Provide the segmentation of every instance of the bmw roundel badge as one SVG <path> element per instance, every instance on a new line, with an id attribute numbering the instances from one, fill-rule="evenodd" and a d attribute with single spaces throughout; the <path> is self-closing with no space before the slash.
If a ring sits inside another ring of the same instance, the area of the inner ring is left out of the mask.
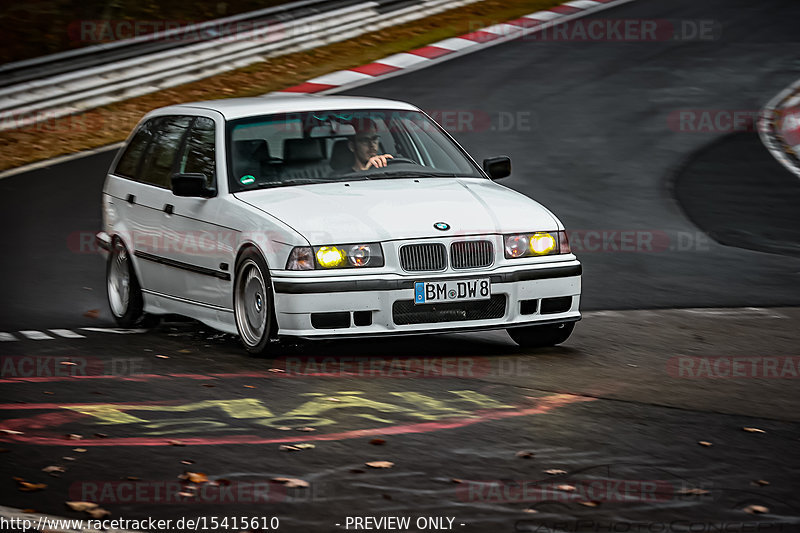
<path id="1" fill-rule="evenodd" d="M 444 222 L 437 222 L 433 224 L 434 228 L 441 231 L 446 231 L 450 229 L 450 225 Z"/>

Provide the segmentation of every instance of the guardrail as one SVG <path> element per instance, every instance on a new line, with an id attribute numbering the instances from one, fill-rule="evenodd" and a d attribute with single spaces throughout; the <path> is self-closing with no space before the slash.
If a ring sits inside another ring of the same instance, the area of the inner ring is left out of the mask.
<path id="1" fill-rule="evenodd" d="M 760 114 L 758 124 L 758 131 L 762 142 L 777 160 L 793 173 L 800 178 L 800 81 L 799 79 L 769 101 Z"/>
<path id="2" fill-rule="evenodd" d="M 271 8 L 123 41 L 94 46 L 12 64 L 0 67 L 0 78 L 17 81 L 0 87 L 0 131 L 29 126 L 41 121 L 62 117 L 104 105 L 194 81 L 279 56 L 352 38 L 359 35 L 419 19 L 481 0 L 427 0 L 420 2 L 401 0 L 350 1 L 346 0 L 307 0 Z M 240 31 L 243 22 L 253 29 Z M 191 42 L 180 35 L 192 34 Z"/>

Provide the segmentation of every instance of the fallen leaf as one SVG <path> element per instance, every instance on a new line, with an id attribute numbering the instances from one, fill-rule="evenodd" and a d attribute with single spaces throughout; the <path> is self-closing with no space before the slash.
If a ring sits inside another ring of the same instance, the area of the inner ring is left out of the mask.
<path id="1" fill-rule="evenodd" d="M 178 477 L 181 479 L 186 480 L 192 483 L 207 483 L 209 480 L 205 473 L 195 472 L 186 472 Z"/>
<path id="2" fill-rule="evenodd" d="M 278 477 L 276 478 L 272 478 L 272 481 L 283 484 L 288 488 L 306 488 L 310 486 L 308 482 L 304 480 L 295 478 L 290 478 Z"/>
<path id="3" fill-rule="evenodd" d="M 186 349 L 182 349 L 177 351 L 180 353 L 192 353 L 191 350 Z"/>
<path id="4" fill-rule="evenodd" d="M 752 427 L 745 427 L 741 428 L 746 432 L 753 433 L 765 433 L 767 432 L 763 430 L 758 428 Z"/>
<path id="5" fill-rule="evenodd" d="M 24 509 L 20 512 L 27 514 L 35 513 L 38 512 L 34 509 L 30 508 L 26 509 Z"/>
<path id="6" fill-rule="evenodd" d="M 92 518 L 96 519 L 100 519 L 112 515 L 109 511 L 98 507 L 94 509 L 86 511 Z"/>
<path id="7" fill-rule="evenodd" d="M 195 493 L 189 492 L 179 492 L 178 495 L 187 498 L 191 498 L 195 496 Z"/>
<path id="8" fill-rule="evenodd" d="M 73 362 L 67 361 L 63 361 L 59 363 L 61 364 L 59 365 L 70 366 L 75 366 L 78 364 Z"/>
<path id="9" fill-rule="evenodd" d="M 289 431 L 293 428 L 286 426 L 282 426 L 275 428 L 278 430 L 285 431 Z"/>
<path id="10" fill-rule="evenodd" d="M 80 512 L 88 511 L 99 507 L 97 503 L 81 501 L 68 501 L 64 503 L 71 509 L 75 511 Z"/>
<path id="11" fill-rule="evenodd" d="M 284 369 L 276 368 L 271 368 L 267 370 L 272 373 L 285 373 L 285 371 Z"/>
<path id="12" fill-rule="evenodd" d="M 315 445 L 310 443 L 300 443 L 295 445 L 294 446 L 298 449 L 311 449 L 315 448 Z"/>
<path id="13" fill-rule="evenodd" d="M 698 444 L 705 447 L 710 447 L 714 444 L 708 441 L 698 441 Z"/>
<path id="14" fill-rule="evenodd" d="M 42 490 L 47 488 L 47 484 L 37 483 L 32 483 L 22 480 L 17 481 L 19 490 L 24 492 L 28 492 Z"/>
<path id="15" fill-rule="evenodd" d="M 249 388 L 253 389 L 257 387 L 250 385 L 244 385 L 245 388 Z"/>
<path id="16" fill-rule="evenodd" d="M 770 484 L 770 482 L 762 479 L 760 479 L 752 482 L 752 484 L 759 486 L 765 486 Z"/>
<path id="17" fill-rule="evenodd" d="M 107 434 L 99 433 L 95 433 L 93 436 L 96 438 L 108 438 L 108 436 Z"/>
<path id="18" fill-rule="evenodd" d="M 192 460 L 181 460 L 181 463 L 187 465 L 193 464 L 196 462 Z"/>
<path id="19" fill-rule="evenodd" d="M 169 359 L 169 356 L 164 355 L 160 354 L 156 354 L 155 357 L 158 358 L 165 359 Z"/>
<path id="20" fill-rule="evenodd" d="M 521 458 L 528 459 L 533 457 L 534 453 L 530 451 L 525 450 L 523 451 L 519 451 L 515 453 L 516 457 Z"/>
<path id="21" fill-rule="evenodd" d="M 298 431 L 309 432 L 317 431 L 315 430 L 317 429 L 310 427 L 301 427 L 303 428 L 298 428 Z"/>
<path id="22" fill-rule="evenodd" d="M 530 514 L 537 513 L 538 513 L 538 510 L 532 508 L 528 508 L 523 511 L 523 512 L 528 513 L 532 513 Z"/>
<path id="23" fill-rule="evenodd" d="M 82 315 L 85 317 L 94 319 L 99 317 L 99 310 L 97 309 L 92 309 L 87 311 Z"/>
<path id="24" fill-rule="evenodd" d="M 564 470 L 558 469 L 549 469 L 544 471 L 546 474 L 551 475 L 559 475 L 566 474 L 568 473 Z"/>
<path id="25" fill-rule="evenodd" d="M 369 441 L 369 443 L 373 445 L 382 445 L 386 444 L 386 441 L 383 439 L 377 438 L 375 438 Z"/>
<path id="26" fill-rule="evenodd" d="M 20 435 L 25 434 L 22 432 L 13 430 L 5 429 L 0 429 L 0 433 L 3 433 L 9 435 Z"/>
<path id="27" fill-rule="evenodd" d="M 582 501 L 576 502 L 580 505 L 586 506 L 589 507 L 596 507 L 601 503 L 598 501 L 592 500 L 590 501 Z"/>
<path id="28" fill-rule="evenodd" d="M 710 491 L 704 489 L 696 488 L 686 488 L 679 491 L 678 490 L 678 494 L 685 495 L 699 495 L 708 494 Z"/>
<path id="29" fill-rule="evenodd" d="M 55 393 L 51 391 L 44 391 L 44 394 L 51 395 L 52 395 Z"/>
<path id="30" fill-rule="evenodd" d="M 328 397 L 323 399 L 333 402 L 341 402 L 341 400 L 337 398 L 333 397 Z"/>
<path id="31" fill-rule="evenodd" d="M 43 472 L 48 473 L 61 472 L 61 473 L 65 472 L 65 468 L 60 466 L 48 466 L 42 469 Z"/>
<path id="32" fill-rule="evenodd" d="M 71 461 L 75 461 L 76 459 L 76 458 L 69 456 L 65 456 L 61 458 L 64 460 Z"/>
<path id="33" fill-rule="evenodd" d="M 82 435 L 76 434 L 67 434 L 69 435 L 65 435 L 65 438 L 69 440 L 80 440 L 83 438 Z"/>
<path id="34" fill-rule="evenodd" d="M 449 480 L 453 483 L 459 484 L 463 483 L 463 480 L 461 479 L 456 478 L 452 478 Z"/>
<path id="35" fill-rule="evenodd" d="M 557 485 L 555 488 L 560 491 L 567 492 L 574 492 L 576 489 L 576 487 L 572 485 L 566 484 L 560 484 L 562 485 Z"/>
<path id="36" fill-rule="evenodd" d="M 746 512 L 752 514 L 764 514 L 769 512 L 769 508 L 759 505 L 750 505 L 742 509 Z"/>
<path id="37" fill-rule="evenodd" d="M 174 446 L 185 446 L 185 444 L 178 440 L 171 440 L 167 442 L 169 443 L 167 444 Z"/>
<path id="38" fill-rule="evenodd" d="M 76 448 L 71 451 L 73 451 L 79 453 L 84 453 L 88 450 L 84 448 Z"/>
<path id="39" fill-rule="evenodd" d="M 395 465 L 394 464 L 393 462 L 385 461 L 371 461 L 373 462 L 368 462 L 364 464 L 367 466 L 373 468 L 391 468 Z"/>
<path id="40" fill-rule="evenodd" d="M 299 451 L 300 449 L 292 445 L 280 445 L 279 448 L 280 451 Z"/>

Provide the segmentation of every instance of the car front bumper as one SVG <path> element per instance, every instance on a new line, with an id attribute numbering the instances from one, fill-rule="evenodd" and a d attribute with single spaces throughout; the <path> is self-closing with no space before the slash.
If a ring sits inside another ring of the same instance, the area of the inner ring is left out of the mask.
<path id="1" fill-rule="evenodd" d="M 273 272 L 272 277 L 279 335 L 310 338 L 333 338 L 395 335 L 497 329 L 574 321 L 580 320 L 581 264 L 576 260 L 560 262 L 508 266 L 486 272 L 364 276 L 358 278 L 335 276 L 298 277 L 282 272 Z M 414 282 L 490 278 L 492 300 L 414 305 Z"/>

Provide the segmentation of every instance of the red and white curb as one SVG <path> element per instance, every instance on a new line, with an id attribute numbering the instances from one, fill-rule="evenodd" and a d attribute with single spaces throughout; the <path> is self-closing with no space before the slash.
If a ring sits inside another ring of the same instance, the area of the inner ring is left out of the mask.
<path id="1" fill-rule="evenodd" d="M 794 174 L 800 177 L 800 80 L 799 79 L 777 95 L 765 106 L 760 115 L 758 125 L 758 130 L 762 142 L 776 159 Z"/>
<path id="2" fill-rule="evenodd" d="M 447 39 L 416 49 L 392 55 L 368 64 L 319 76 L 298 85 L 264 95 L 268 97 L 304 94 L 320 94 L 331 93 L 367 84 L 381 79 L 426 67 L 442 61 L 484 49 L 488 47 L 536 33 L 562 23 L 629 2 L 634 0 L 575 0 L 548 9 L 529 14 L 519 18 L 490 26 L 456 37 Z"/>

